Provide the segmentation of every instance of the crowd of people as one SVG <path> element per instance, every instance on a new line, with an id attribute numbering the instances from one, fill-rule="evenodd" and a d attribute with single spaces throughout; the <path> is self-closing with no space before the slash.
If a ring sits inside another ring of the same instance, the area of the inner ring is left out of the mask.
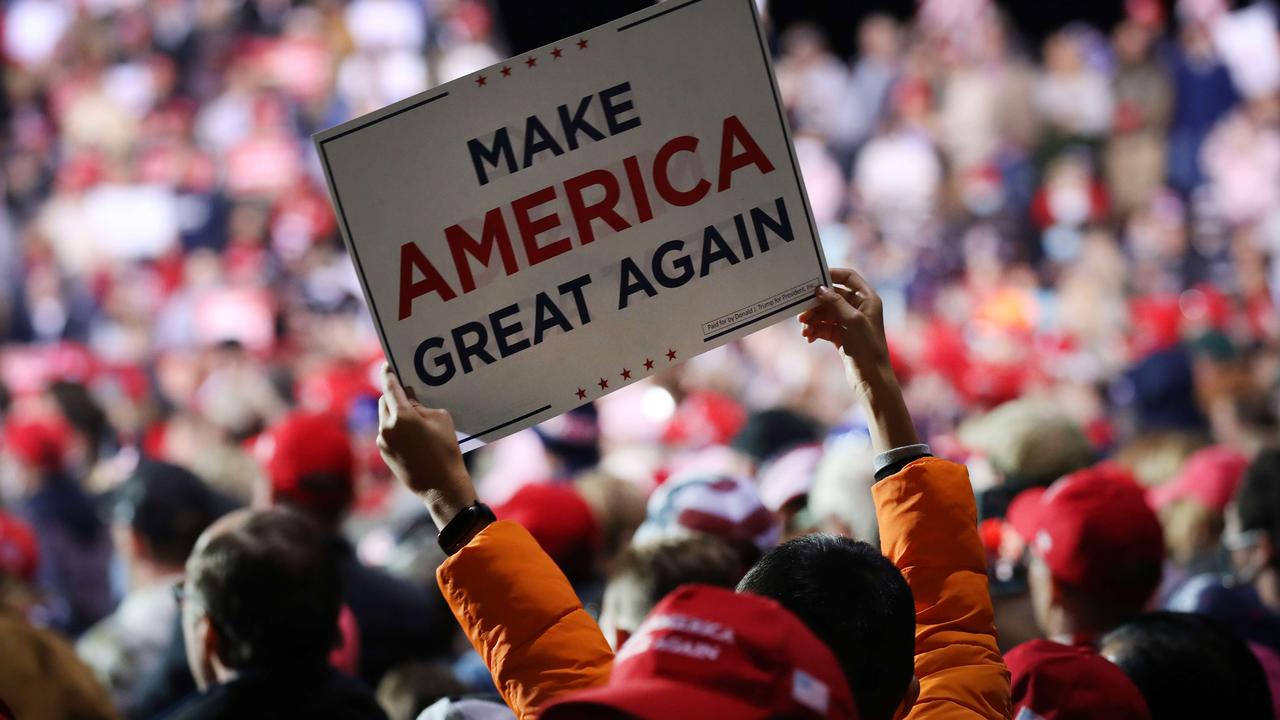
<path id="1" fill-rule="evenodd" d="M 447 412 L 417 402 L 390 373 L 331 209 L 310 134 L 494 63 L 513 51 L 486 0 L 11 0 L 0 13 L 5 85 L 0 112 L 0 718 L 655 718 L 1280 717 L 1280 14 L 1270 2 L 1128 0 L 1115 27 L 1069 24 L 1033 44 L 991 0 L 921 0 L 910 19 L 870 14 L 856 28 L 774 23 L 759 2 L 804 181 L 833 279 L 811 310 L 462 457 Z M 856 38 L 853 57 L 833 54 L 839 36 Z"/>

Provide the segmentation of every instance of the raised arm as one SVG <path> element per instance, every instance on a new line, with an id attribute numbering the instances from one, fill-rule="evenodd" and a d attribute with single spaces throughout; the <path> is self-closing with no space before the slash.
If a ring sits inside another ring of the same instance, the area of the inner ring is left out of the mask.
<path id="1" fill-rule="evenodd" d="M 853 270 L 832 269 L 835 288 L 818 290 L 819 306 L 801 316 L 807 339 L 831 341 L 841 350 L 849 380 L 866 415 L 877 454 L 877 482 L 872 491 L 880 528 L 882 552 L 901 570 L 912 590 L 916 612 L 915 669 L 921 693 L 907 718 L 1008 718 L 1010 713 L 1009 675 L 997 648 L 993 608 L 988 589 L 984 553 L 977 531 L 975 499 L 964 466 L 927 456 L 928 449 L 919 442 L 889 360 L 880 298 Z"/>
<path id="2" fill-rule="evenodd" d="M 583 609 L 568 580 L 527 531 L 515 523 L 498 521 L 484 526 L 438 568 L 437 578 L 444 596 L 468 638 L 487 665 L 503 698 L 521 720 L 531 720 L 546 703 L 563 693 L 605 683 L 614 655 L 594 620 Z M 378 445 L 385 461 L 399 480 L 422 499 L 438 528 L 445 528 L 476 503 L 476 493 L 459 451 L 453 422 L 447 411 L 426 407 L 409 397 L 389 368 L 385 368 Z"/>

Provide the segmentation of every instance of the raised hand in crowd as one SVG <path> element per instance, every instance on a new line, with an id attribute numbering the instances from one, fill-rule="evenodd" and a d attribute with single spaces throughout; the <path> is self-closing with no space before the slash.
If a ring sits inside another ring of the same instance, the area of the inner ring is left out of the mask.
<path id="1" fill-rule="evenodd" d="M 819 305 L 801 314 L 804 335 L 811 343 L 821 339 L 831 343 L 840 350 L 848 379 L 866 413 L 874 447 L 879 452 L 918 444 L 919 440 L 891 364 L 880 297 L 858 273 L 851 269 L 835 268 L 830 271 L 833 287 L 820 286 L 816 292 Z"/>
<path id="2" fill-rule="evenodd" d="M 453 421 L 448 411 L 424 406 L 407 392 L 389 366 L 383 368 L 383 393 L 379 401 L 379 432 L 377 443 L 383 458 L 397 479 L 423 500 L 437 526 L 442 528 L 460 512 L 476 502 L 476 493 L 471 479 L 464 465 Z"/>

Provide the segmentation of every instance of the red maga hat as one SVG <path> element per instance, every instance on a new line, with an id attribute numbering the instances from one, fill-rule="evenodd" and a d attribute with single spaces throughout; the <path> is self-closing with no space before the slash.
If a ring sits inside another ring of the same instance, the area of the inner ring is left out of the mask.
<path id="1" fill-rule="evenodd" d="M 797 618 L 771 599 L 703 585 L 684 585 L 662 600 L 618 653 L 608 685 L 570 695 L 547 706 L 541 720 L 571 720 L 601 717 L 602 711 L 613 710 L 643 720 L 706 720 L 713 718 L 764 720 L 771 718 L 854 720 L 858 717 L 854 700 L 840 667 L 831 651 Z"/>
<path id="2" fill-rule="evenodd" d="M 59 470 L 64 467 L 70 429 L 66 424 L 53 417 L 39 417 L 19 418 L 11 417 L 3 425 L 3 440 L 4 450 L 21 463 L 33 469 L 47 472 Z"/>
<path id="3" fill-rule="evenodd" d="M 1144 492 L 1127 469 L 1113 463 L 1104 463 L 1066 476 L 1046 488 L 1032 488 L 1018 495 L 1009 507 L 1008 520 L 1013 527 L 1044 561 L 1055 579 L 1097 593 L 1119 598 L 1142 593 L 1148 594 L 1155 589 L 1135 586 L 1133 570 L 1143 567 L 1158 567 L 1163 563 L 1164 549 L 1162 529 L 1154 511 L 1146 504 Z"/>
<path id="4" fill-rule="evenodd" d="M 1151 716 L 1142 694 L 1120 668 L 1088 648 L 1076 647 L 1045 640 L 1031 640 L 1007 652 L 1004 659 L 1011 673 L 1012 699 L 1015 717 L 1049 720 L 1149 720 Z"/>
<path id="5" fill-rule="evenodd" d="M 354 498 L 354 456 L 345 426 L 335 414 L 294 413 L 277 424 L 257 440 L 257 449 L 263 467 L 268 477 L 273 501 L 285 499 L 304 509 L 327 515 L 336 515 L 349 507 Z"/>
<path id="6" fill-rule="evenodd" d="M 1175 501 L 1183 499 L 1194 499 L 1206 507 L 1217 512 L 1223 512 L 1234 496 L 1249 464 L 1248 457 L 1236 450 L 1223 446 L 1214 446 L 1199 450 L 1188 458 L 1177 476 L 1164 484 L 1149 490 L 1147 494 L 1148 503 L 1158 510 Z"/>

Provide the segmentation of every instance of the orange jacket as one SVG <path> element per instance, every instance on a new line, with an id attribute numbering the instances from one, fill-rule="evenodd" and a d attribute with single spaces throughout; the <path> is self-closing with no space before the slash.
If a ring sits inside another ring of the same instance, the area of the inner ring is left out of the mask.
<path id="1" fill-rule="evenodd" d="M 963 466 L 926 457 L 873 487 L 884 553 L 903 571 L 915 597 L 917 618 L 915 671 L 921 682 L 920 697 L 908 716 L 909 720 L 1010 717 L 1009 675 L 997 650 L 992 605 L 988 592 L 983 550 L 977 533 L 975 501 Z M 491 670 L 501 695 L 521 720 L 532 720 L 546 703 L 564 693 L 605 683 L 612 664 L 613 654 L 594 621 L 584 611 L 565 577 L 525 530 L 512 522 L 496 522 L 477 535 L 467 546 L 444 562 L 436 574 L 444 595 L 467 636 Z"/>
<path id="2" fill-rule="evenodd" d="M 612 667 L 613 653 L 595 621 L 585 612 L 565 575 L 523 527 L 507 520 L 489 525 L 436 571 L 443 595 L 465 633 L 490 670 L 503 699 L 521 720 L 533 719 L 540 708 L 563 693 L 604 684 Z"/>
<path id="3" fill-rule="evenodd" d="M 875 484 L 872 489 L 880 531 L 882 552 L 901 570 L 912 590 L 916 612 L 915 672 L 921 684 L 919 698 L 907 716 L 908 720 L 939 720 L 955 718 L 1007 718 L 1011 715 L 1010 678 L 997 646 L 993 607 L 989 594 L 984 551 L 977 531 L 975 501 L 965 466 L 939 459 L 925 458 L 909 464 L 904 470 Z"/>

